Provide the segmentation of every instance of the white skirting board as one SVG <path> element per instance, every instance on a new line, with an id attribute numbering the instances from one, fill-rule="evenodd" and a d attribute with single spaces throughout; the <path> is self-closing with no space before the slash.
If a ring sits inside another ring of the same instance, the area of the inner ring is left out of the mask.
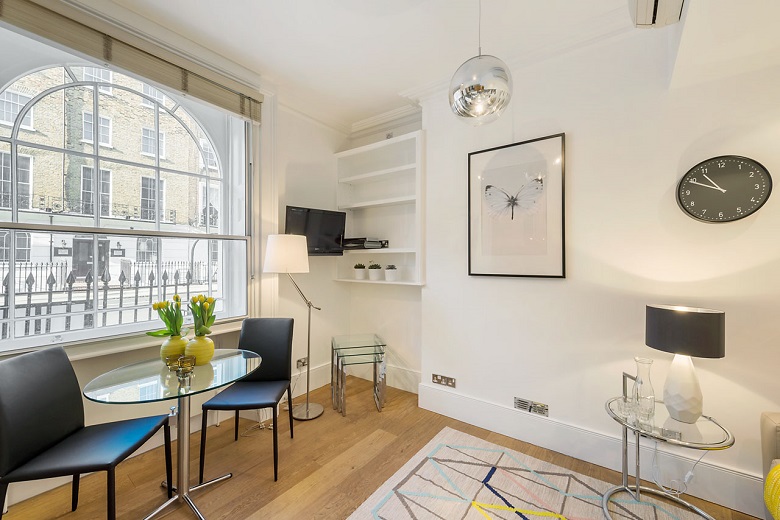
<path id="1" fill-rule="evenodd" d="M 462 395 L 443 387 L 439 388 L 431 384 L 420 384 L 418 393 L 420 407 L 449 417 L 601 466 L 621 472 L 622 431 L 616 422 L 614 436 L 591 431 L 553 419 L 524 412 L 508 407 Z M 760 477 L 709 463 L 706 457 L 696 466 L 694 479 L 688 484 L 687 494 L 760 518 L 764 517 L 763 494 L 763 483 Z M 681 448 L 673 452 L 667 451 L 665 446 L 659 446 L 658 463 L 665 471 L 670 471 L 682 477 L 704 452 Z M 644 438 L 640 444 L 642 478 L 652 481 L 651 471 L 654 443 Z M 633 436 L 629 435 L 629 471 L 633 476 Z"/>

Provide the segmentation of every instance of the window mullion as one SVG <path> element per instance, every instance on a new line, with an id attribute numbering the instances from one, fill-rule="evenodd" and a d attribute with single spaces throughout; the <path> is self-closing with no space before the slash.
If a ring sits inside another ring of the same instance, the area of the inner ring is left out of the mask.
<path id="1" fill-rule="evenodd" d="M 15 260 L 16 256 L 15 246 L 16 236 L 14 230 L 9 230 L 8 237 L 9 242 L 8 247 L 9 255 L 8 259 L 9 263 L 9 277 L 7 289 L 8 303 L 8 325 L 9 329 L 8 340 L 14 340 L 16 336 L 16 329 L 15 325 L 16 321 L 16 266 Z"/>
<path id="2" fill-rule="evenodd" d="M 11 222 L 19 222 L 19 205 L 17 199 L 19 195 L 19 187 L 15 184 L 19 177 L 16 172 L 17 156 L 17 146 L 13 143 L 11 143 L 10 157 L 11 177 Z"/>
<path id="3" fill-rule="evenodd" d="M 161 179 L 160 164 L 161 145 L 160 140 L 160 107 L 158 102 L 155 102 L 154 135 L 156 145 L 155 162 L 155 183 L 154 187 L 155 199 L 155 229 L 159 232 L 161 229 L 162 191 L 160 184 Z M 160 256 L 158 252 L 158 258 Z"/>
<path id="4" fill-rule="evenodd" d="M 95 227 L 100 228 L 99 194 L 100 192 L 100 163 L 99 150 L 100 128 L 99 97 L 99 87 L 97 82 L 93 87 L 93 97 L 92 140 L 93 142 L 92 147 L 93 151 L 92 155 L 93 165 L 92 184 L 91 182 L 92 194 L 92 208 Z"/>

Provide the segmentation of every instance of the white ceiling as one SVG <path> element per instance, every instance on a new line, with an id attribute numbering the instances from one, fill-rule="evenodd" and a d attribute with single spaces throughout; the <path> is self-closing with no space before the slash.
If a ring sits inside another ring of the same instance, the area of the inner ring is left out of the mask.
<path id="1" fill-rule="evenodd" d="M 412 104 L 400 94 L 411 90 L 445 86 L 460 64 L 477 53 L 479 0 L 180 0 L 67 0 L 183 49 L 189 40 L 261 77 L 262 87 L 277 94 L 279 102 L 336 128 L 348 131 L 352 124 Z M 626 37 L 643 30 L 666 31 L 673 46 L 679 41 L 680 50 L 673 49 L 675 79 L 683 85 L 731 72 L 721 70 L 723 60 L 739 63 L 739 68 L 777 66 L 780 62 L 780 39 L 774 25 L 780 13 L 780 2 L 773 0 L 686 0 L 688 12 L 681 38 L 679 26 L 663 29 L 633 29 L 626 0 L 483 0 L 482 5 L 482 52 L 503 58 L 516 71 L 525 64 L 595 42 Z"/>

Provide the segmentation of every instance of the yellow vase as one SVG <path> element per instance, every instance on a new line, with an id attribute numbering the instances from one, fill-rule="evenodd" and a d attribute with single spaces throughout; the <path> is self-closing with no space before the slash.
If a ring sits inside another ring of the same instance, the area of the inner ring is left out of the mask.
<path id="1" fill-rule="evenodd" d="M 204 365 L 210 361 L 214 354 L 214 342 L 208 336 L 202 335 L 204 336 L 197 336 L 188 342 L 185 349 L 185 355 L 191 355 L 196 357 L 196 366 Z"/>
<path id="2" fill-rule="evenodd" d="M 183 355 L 188 342 L 187 339 L 180 336 L 171 336 L 161 345 L 160 354 L 161 359 L 164 363 L 167 356 L 176 355 Z"/>

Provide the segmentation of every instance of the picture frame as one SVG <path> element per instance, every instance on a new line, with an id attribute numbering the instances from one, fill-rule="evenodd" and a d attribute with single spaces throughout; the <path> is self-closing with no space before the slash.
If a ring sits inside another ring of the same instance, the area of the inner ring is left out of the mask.
<path id="1" fill-rule="evenodd" d="M 468 246 L 468 275 L 473 276 L 492 276 L 565 278 L 565 134 L 561 133 L 468 153 L 468 209 L 469 223 Z"/>

